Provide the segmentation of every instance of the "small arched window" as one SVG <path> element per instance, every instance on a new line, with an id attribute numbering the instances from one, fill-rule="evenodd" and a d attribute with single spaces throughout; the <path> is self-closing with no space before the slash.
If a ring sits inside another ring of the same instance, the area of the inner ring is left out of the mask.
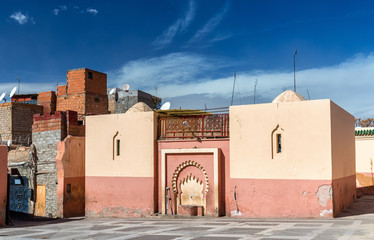
<path id="1" fill-rule="evenodd" d="M 111 159 L 115 160 L 115 158 L 120 156 L 121 152 L 120 144 L 121 140 L 120 139 L 120 135 L 118 131 L 114 134 L 113 139 L 113 158 Z"/>
<path id="2" fill-rule="evenodd" d="M 284 129 L 280 128 L 279 123 L 272 132 L 271 137 L 271 145 L 272 159 L 277 159 L 284 158 L 285 156 L 285 134 Z"/>

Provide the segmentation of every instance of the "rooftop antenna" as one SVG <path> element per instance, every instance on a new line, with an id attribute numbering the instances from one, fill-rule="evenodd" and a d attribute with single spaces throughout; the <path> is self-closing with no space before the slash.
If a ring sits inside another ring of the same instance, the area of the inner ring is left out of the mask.
<path id="1" fill-rule="evenodd" d="M 59 85 L 58 84 L 58 80 L 56 80 L 56 82 L 57 88 Z"/>
<path id="2" fill-rule="evenodd" d="M 236 77 L 236 71 L 234 74 L 233 90 L 232 93 L 231 106 L 233 104 L 234 94 L 235 85 Z"/>
<path id="3" fill-rule="evenodd" d="M 161 107 L 160 110 L 169 110 L 171 106 L 171 103 L 169 102 L 164 103 Z"/>
<path id="4" fill-rule="evenodd" d="M 294 92 L 296 92 L 296 79 L 295 75 L 296 67 L 295 69 L 296 64 L 295 66 L 295 61 L 297 53 L 297 47 L 294 54 Z"/>
<path id="5" fill-rule="evenodd" d="M 308 89 L 307 90 L 308 99 L 310 100 L 310 97 Z"/>
<path id="6" fill-rule="evenodd" d="M 5 92 L 1 94 L 0 99 L 0 103 L 3 99 L 6 103 L 5 94 L 6 96 L 6 92 Z"/>
<path id="7" fill-rule="evenodd" d="M 256 104 L 256 91 L 257 81 L 257 77 L 254 85 L 254 104 Z"/>
<path id="8" fill-rule="evenodd" d="M 125 85 L 124 83 L 123 89 L 124 87 L 124 91 L 128 92 L 130 88 L 130 85 L 126 83 Z"/>
<path id="9" fill-rule="evenodd" d="M 14 87 L 11 91 L 9 96 L 10 96 L 11 99 L 14 95 L 17 89 L 17 87 Z"/>
<path id="10" fill-rule="evenodd" d="M 17 75 L 18 86 L 18 90 L 17 94 L 19 94 L 20 90 L 20 78 L 18 74 Z"/>

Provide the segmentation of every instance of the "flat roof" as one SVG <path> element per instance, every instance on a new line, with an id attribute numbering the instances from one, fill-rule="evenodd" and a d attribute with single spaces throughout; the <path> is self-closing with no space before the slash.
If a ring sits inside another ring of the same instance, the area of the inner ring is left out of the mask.
<path id="1" fill-rule="evenodd" d="M 200 110 L 186 109 L 170 109 L 168 110 L 156 110 L 155 112 L 159 113 L 164 114 L 171 117 L 174 116 L 185 116 L 202 115 L 211 115 L 213 114 L 205 111 Z"/>

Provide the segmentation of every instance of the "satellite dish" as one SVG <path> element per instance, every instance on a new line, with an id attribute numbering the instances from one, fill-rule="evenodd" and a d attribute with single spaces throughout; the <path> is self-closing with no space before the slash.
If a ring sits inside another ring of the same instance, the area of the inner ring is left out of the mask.
<path id="1" fill-rule="evenodd" d="M 1 93 L 0 100 L 1 102 L 4 98 L 6 94 L 6 93 L 5 91 L 2 95 Z"/>
<path id="2" fill-rule="evenodd" d="M 169 102 L 164 103 L 161 107 L 160 110 L 169 110 L 171 105 L 171 103 Z"/>
<path id="3" fill-rule="evenodd" d="M 129 84 L 125 84 L 123 87 L 125 91 L 129 91 L 130 87 L 130 85 Z"/>
<path id="4" fill-rule="evenodd" d="M 110 90 L 109 94 L 115 94 L 113 93 L 117 90 L 114 88 Z"/>
<path id="5" fill-rule="evenodd" d="M 15 87 L 11 90 L 10 95 L 10 97 L 11 99 L 14 95 L 17 89 L 17 87 Z"/>
<path id="6" fill-rule="evenodd" d="M 7 142 L 7 146 L 10 147 L 11 143 L 11 142 L 10 138 Z"/>

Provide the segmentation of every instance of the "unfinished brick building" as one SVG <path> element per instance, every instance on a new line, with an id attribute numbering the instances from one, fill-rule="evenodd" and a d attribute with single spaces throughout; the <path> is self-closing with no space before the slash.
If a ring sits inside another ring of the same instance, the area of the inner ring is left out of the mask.
<path id="1" fill-rule="evenodd" d="M 75 136 L 84 136 L 84 126 L 78 124 L 78 120 L 77 113 L 73 111 L 62 112 L 58 111 L 53 115 L 47 115 L 41 116 L 37 114 L 34 116 L 33 133 L 33 144 L 35 145 L 36 153 L 36 181 L 37 185 L 36 194 L 36 204 L 35 215 L 49 217 L 62 217 L 64 213 L 60 210 L 63 203 L 57 201 L 58 199 L 57 193 L 59 184 L 63 184 L 63 181 L 58 181 L 58 169 L 56 165 L 56 157 L 58 152 L 57 145 L 59 142 L 64 140 L 68 135 Z M 84 182 L 78 184 L 83 185 L 78 188 L 84 189 Z M 76 151 L 85 147 L 80 145 Z M 84 161 L 84 157 L 78 161 Z M 60 171 L 63 176 L 63 169 Z"/>
<path id="2" fill-rule="evenodd" d="M 16 94 L 11 97 L 11 102 L 25 103 L 30 104 L 37 104 L 37 102 L 38 94 Z"/>
<path id="3" fill-rule="evenodd" d="M 12 144 L 19 144 L 28 145 L 32 141 L 31 137 L 33 120 L 33 115 L 39 113 L 43 113 L 43 107 L 35 104 L 30 104 L 14 102 L 10 102 L 6 103 L 0 104 L 0 142 L 7 142 L 9 139 Z"/>
<path id="4" fill-rule="evenodd" d="M 108 113 L 107 79 L 107 74 L 85 68 L 76 69 L 67 71 L 67 85 L 59 86 L 57 88 L 57 104 L 56 111 L 63 111 L 72 110 L 77 112 L 79 121 L 83 121 L 86 115 L 104 114 Z"/>
<path id="5" fill-rule="evenodd" d="M 54 91 L 51 91 L 47 92 L 42 92 L 38 94 L 37 101 L 38 105 L 44 106 L 43 107 L 43 113 L 44 115 L 49 114 L 54 114 L 56 110 L 56 95 Z"/>

